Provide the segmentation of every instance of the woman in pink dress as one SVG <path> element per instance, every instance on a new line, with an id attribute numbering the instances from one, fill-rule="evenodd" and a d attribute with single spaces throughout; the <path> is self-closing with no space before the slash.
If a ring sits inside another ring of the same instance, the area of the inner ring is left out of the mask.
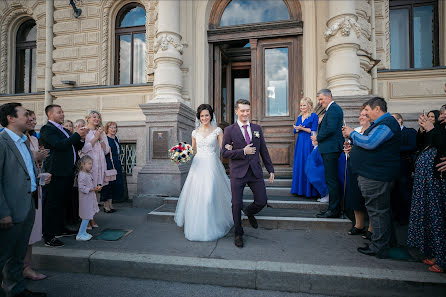
<path id="1" fill-rule="evenodd" d="M 29 279 L 36 280 L 41 280 L 46 278 L 46 275 L 38 273 L 31 268 L 32 250 L 32 245 L 42 239 L 42 206 L 41 191 L 41 187 L 42 186 L 38 185 L 38 207 L 35 213 L 35 219 L 32 231 L 30 236 L 28 249 L 24 259 L 24 268 L 23 273 L 24 277 Z M 28 110 L 29 122 L 29 129 L 26 133 L 27 137 L 28 137 L 30 149 L 33 154 L 36 166 L 40 174 L 40 169 L 42 165 L 42 161 L 48 156 L 48 151 L 44 149 L 40 149 L 39 146 L 38 140 L 34 135 L 33 137 L 35 127 L 37 122 L 35 112 Z"/>
<path id="2" fill-rule="evenodd" d="M 88 155 L 93 159 L 93 165 L 91 170 L 91 174 L 93 178 L 93 184 L 96 186 L 101 186 L 101 187 L 105 185 L 104 178 L 105 171 L 107 168 L 105 157 L 105 155 L 110 152 L 110 148 L 108 142 L 107 137 L 102 127 L 102 121 L 101 114 L 96 111 L 90 111 L 86 117 L 87 127 L 89 131 L 85 139 L 85 144 L 91 144 L 89 145 L 85 145 L 81 152 L 81 156 Z M 91 227 L 97 228 L 98 226 L 93 219 L 89 222 Z"/>

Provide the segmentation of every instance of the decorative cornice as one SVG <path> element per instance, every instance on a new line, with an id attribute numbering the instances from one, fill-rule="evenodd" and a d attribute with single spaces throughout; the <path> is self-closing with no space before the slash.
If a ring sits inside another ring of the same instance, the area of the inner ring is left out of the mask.
<path id="1" fill-rule="evenodd" d="M 328 41 L 329 41 L 331 37 L 335 36 L 339 31 L 341 31 L 341 35 L 345 37 L 350 36 L 352 30 L 355 32 L 357 37 L 359 38 L 361 30 L 361 28 L 355 19 L 351 17 L 345 17 L 337 21 L 325 31 L 324 36 L 327 42 Z"/>
<path id="2" fill-rule="evenodd" d="M 181 54 L 183 54 L 183 46 L 180 42 L 180 40 L 176 35 L 169 33 L 164 33 L 160 35 L 159 35 L 156 40 L 154 44 L 154 50 L 156 54 L 160 50 L 165 51 L 169 49 L 169 45 L 175 49 Z"/>

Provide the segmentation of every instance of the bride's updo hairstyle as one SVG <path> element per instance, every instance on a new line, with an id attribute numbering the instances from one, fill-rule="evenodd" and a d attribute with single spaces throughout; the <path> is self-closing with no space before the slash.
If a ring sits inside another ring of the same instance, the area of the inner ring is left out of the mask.
<path id="1" fill-rule="evenodd" d="M 202 104 L 197 108 L 197 112 L 196 116 L 198 120 L 200 120 L 200 116 L 202 111 L 204 110 L 208 110 L 210 114 L 210 120 L 212 123 L 214 113 L 213 108 L 208 104 Z"/>

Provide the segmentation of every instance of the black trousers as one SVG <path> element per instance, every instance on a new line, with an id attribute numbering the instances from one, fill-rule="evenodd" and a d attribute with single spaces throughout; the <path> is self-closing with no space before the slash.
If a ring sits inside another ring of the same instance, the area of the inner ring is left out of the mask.
<path id="1" fill-rule="evenodd" d="M 74 176 L 52 176 L 51 182 L 47 187 L 46 195 L 43 200 L 43 214 L 42 220 L 43 234 L 44 240 L 50 240 L 55 236 L 61 234 L 64 230 L 66 221 L 67 207 L 72 201 L 73 182 Z"/>
<path id="2" fill-rule="evenodd" d="M 333 153 L 329 153 L 321 154 L 325 170 L 325 177 L 328 189 L 329 195 L 329 206 L 327 211 L 331 211 L 336 213 L 340 213 L 340 196 L 339 185 L 337 175 L 337 168 L 338 160 L 340 156 L 341 152 L 335 152 Z"/>

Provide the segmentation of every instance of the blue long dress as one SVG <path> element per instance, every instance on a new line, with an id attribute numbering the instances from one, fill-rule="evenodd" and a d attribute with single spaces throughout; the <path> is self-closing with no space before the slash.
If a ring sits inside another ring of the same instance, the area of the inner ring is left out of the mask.
<path id="1" fill-rule="evenodd" d="M 305 171 L 305 167 L 308 156 L 310 155 L 313 149 L 311 138 L 311 133 L 303 131 L 298 131 L 294 130 L 294 134 L 298 134 L 296 142 L 294 154 L 293 173 L 291 192 L 292 194 L 296 194 L 300 196 L 313 197 L 317 196 L 319 194 L 316 190 L 311 184 L 307 178 Z M 318 125 L 318 116 L 314 113 L 313 113 L 302 122 L 302 116 L 299 116 L 296 123 L 296 126 L 302 125 L 305 128 L 309 128 L 313 131 L 317 131 Z"/>

